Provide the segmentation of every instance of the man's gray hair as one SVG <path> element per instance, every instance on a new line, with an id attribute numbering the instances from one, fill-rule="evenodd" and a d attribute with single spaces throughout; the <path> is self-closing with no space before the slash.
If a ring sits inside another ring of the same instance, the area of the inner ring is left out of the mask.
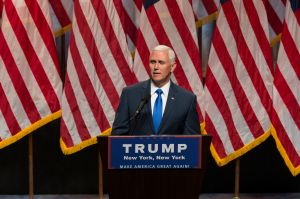
<path id="1" fill-rule="evenodd" d="M 172 48 L 169 47 L 165 45 L 159 45 L 155 47 L 151 50 L 154 51 L 163 51 L 168 50 L 169 56 L 169 60 L 171 64 L 174 64 L 176 59 L 176 57 L 175 53 Z"/>

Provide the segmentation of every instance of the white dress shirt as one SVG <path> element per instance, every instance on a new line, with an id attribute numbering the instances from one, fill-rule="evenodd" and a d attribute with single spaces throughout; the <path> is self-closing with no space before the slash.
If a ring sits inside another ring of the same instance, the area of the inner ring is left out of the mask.
<path id="1" fill-rule="evenodd" d="M 162 112 L 164 115 L 164 111 L 165 109 L 167 100 L 170 86 L 170 81 L 162 87 L 160 89 L 164 92 L 161 94 L 162 100 L 162 110 L 163 112 Z M 151 92 L 150 90 L 151 98 L 151 106 L 152 116 L 153 114 L 153 110 L 155 102 L 156 99 L 158 95 L 154 92 L 160 87 L 155 86 L 153 82 L 151 80 Z"/>

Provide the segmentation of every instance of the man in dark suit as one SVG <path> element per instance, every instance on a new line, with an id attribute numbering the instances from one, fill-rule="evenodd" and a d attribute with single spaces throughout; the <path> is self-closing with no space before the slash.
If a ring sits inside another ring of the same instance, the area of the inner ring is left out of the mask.
<path id="1" fill-rule="evenodd" d="M 196 95 L 173 83 L 170 79 L 172 73 L 176 67 L 175 54 L 173 50 L 167 46 L 160 45 L 157 46 L 150 52 L 149 63 L 151 74 L 151 79 L 141 82 L 123 89 L 121 96 L 119 105 L 112 128 L 112 135 L 159 135 L 200 134 L 200 124 L 196 108 Z"/>

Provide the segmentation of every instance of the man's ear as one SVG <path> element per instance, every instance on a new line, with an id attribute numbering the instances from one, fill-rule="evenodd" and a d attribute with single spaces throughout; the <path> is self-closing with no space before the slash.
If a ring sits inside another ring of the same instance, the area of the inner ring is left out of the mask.
<path id="1" fill-rule="evenodd" d="M 178 64 L 174 63 L 171 65 L 171 70 L 172 74 L 175 69 L 177 65 Z"/>

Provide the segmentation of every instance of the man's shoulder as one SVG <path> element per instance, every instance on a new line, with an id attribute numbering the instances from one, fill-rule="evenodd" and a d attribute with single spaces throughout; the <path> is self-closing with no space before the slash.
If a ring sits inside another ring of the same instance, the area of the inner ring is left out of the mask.
<path id="1" fill-rule="evenodd" d="M 149 85 L 149 80 L 144 80 L 146 81 L 142 81 L 128 86 L 124 88 L 124 91 L 135 91 L 139 89 L 143 89 L 142 88 L 144 89 L 148 87 Z"/>
<path id="2" fill-rule="evenodd" d="M 178 85 L 174 83 L 173 82 L 173 87 L 175 91 L 179 94 L 183 95 L 187 97 L 187 96 L 194 97 L 195 95 L 194 93 L 186 89 L 185 88 Z"/>

